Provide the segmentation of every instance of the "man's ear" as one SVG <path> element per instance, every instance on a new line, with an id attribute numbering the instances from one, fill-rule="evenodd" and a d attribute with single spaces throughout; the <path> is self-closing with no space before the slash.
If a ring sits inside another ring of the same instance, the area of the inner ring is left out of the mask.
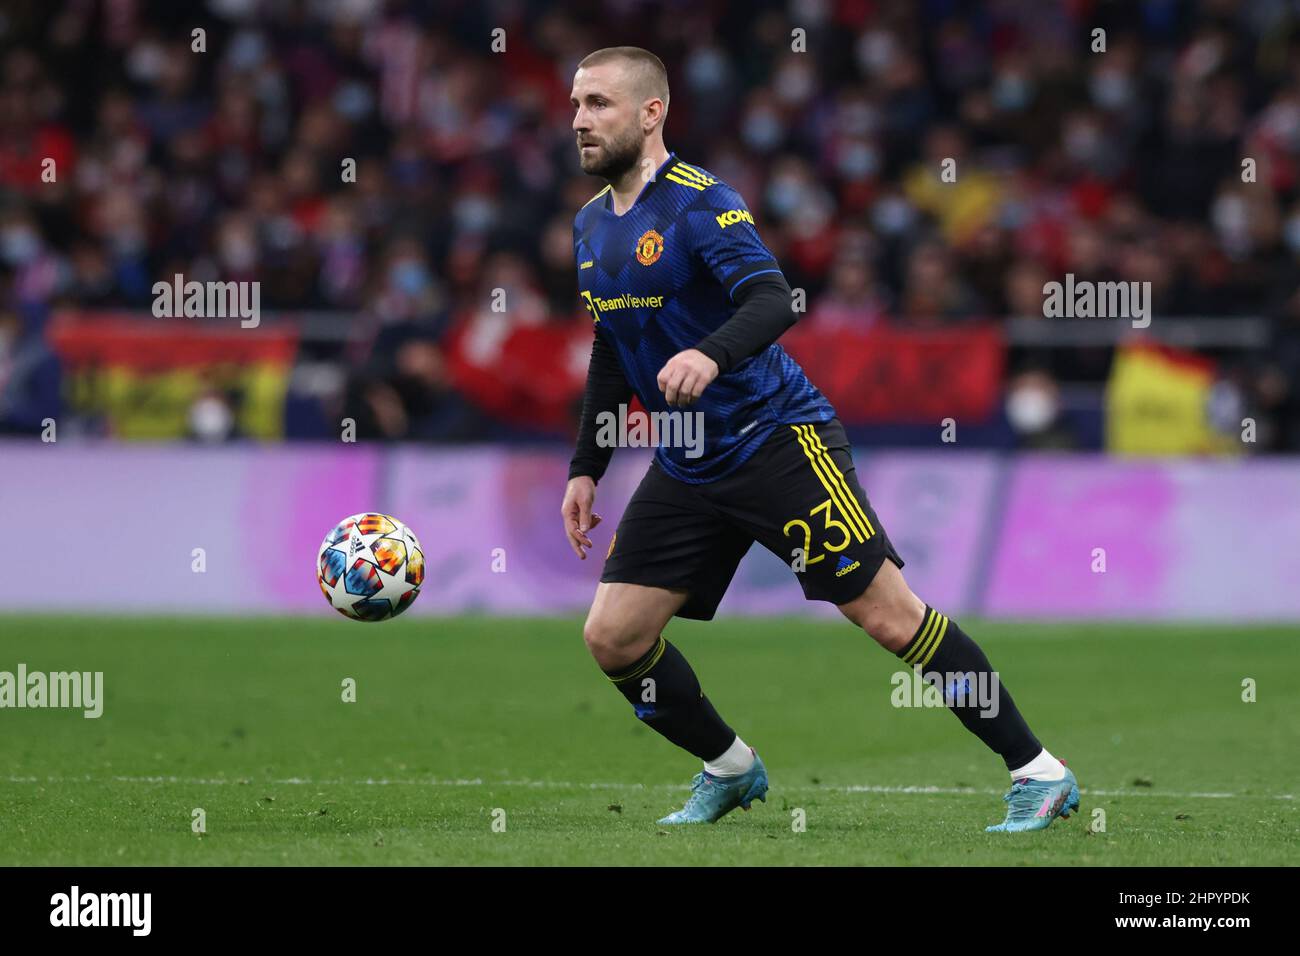
<path id="1" fill-rule="evenodd" d="M 661 124 L 663 119 L 664 106 L 662 100 L 654 98 L 647 101 L 643 106 L 643 114 L 644 120 L 643 124 L 644 132 L 648 133 L 655 126 Z"/>

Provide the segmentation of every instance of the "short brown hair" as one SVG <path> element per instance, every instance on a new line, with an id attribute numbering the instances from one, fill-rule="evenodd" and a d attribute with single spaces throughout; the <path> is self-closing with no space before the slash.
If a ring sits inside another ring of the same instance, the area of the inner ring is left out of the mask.
<path id="1" fill-rule="evenodd" d="M 634 89 L 643 99 L 658 98 L 662 100 L 666 109 L 669 102 L 669 90 L 667 72 L 661 60 L 647 49 L 631 46 L 618 46 L 600 49 L 589 54 L 578 64 L 578 69 L 601 64 L 615 60 L 622 60 L 631 65 Z"/>

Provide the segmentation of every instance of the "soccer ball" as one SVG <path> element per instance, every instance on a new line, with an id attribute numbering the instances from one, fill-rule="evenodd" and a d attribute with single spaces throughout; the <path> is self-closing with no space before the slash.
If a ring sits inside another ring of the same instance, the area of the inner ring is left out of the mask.
<path id="1" fill-rule="evenodd" d="M 415 534 L 395 517 L 377 513 L 361 513 L 345 518 L 324 538 L 317 560 L 318 583 L 330 605 L 347 617 L 364 621 L 382 621 L 397 616 L 409 607 L 419 592 L 424 576 L 424 555 Z"/>

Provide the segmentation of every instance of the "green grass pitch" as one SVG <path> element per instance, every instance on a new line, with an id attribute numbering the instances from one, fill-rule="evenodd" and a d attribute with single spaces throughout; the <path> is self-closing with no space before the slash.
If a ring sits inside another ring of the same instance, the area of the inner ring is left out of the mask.
<path id="1" fill-rule="evenodd" d="M 1296 743 L 1300 738 L 1300 657 L 1293 628 L 962 622 L 985 649 L 1040 739 L 1077 772 L 1082 790 L 1081 814 L 1037 834 L 984 834 L 983 825 L 1001 820 L 1007 778 L 1001 763 L 944 710 L 892 708 L 890 676 L 900 664 L 846 623 L 787 619 L 674 622 L 666 633 L 686 653 L 720 712 L 764 756 L 773 784 L 766 803 L 710 826 L 668 831 L 653 821 L 682 803 L 698 764 L 640 724 L 584 651 L 578 619 L 404 618 L 377 626 L 321 614 L 311 619 L 0 617 L 0 671 L 103 671 L 106 707 L 97 721 L 68 710 L 0 710 L 0 865 L 418 864 L 1213 865 L 1295 864 L 1298 841 Z M 1242 679 L 1257 680 L 1257 702 L 1242 702 Z M 356 680 L 356 702 L 342 701 L 343 679 Z M 204 810 L 206 833 L 192 832 L 194 809 Z M 1105 832 L 1091 832 L 1096 809 L 1105 813 Z M 795 810 L 804 811 L 806 831 L 794 828 Z"/>

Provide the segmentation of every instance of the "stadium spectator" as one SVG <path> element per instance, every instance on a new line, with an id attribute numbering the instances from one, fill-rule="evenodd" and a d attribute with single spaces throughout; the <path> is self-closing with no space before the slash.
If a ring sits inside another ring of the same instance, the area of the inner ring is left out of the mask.
<path id="1" fill-rule="evenodd" d="M 1166 3 L 1044 5 L 1034 0 L 963 6 L 935 2 L 813 5 L 756 1 L 739 29 L 722 5 L 698 4 L 662 12 L 636 4 L 596 10 L 568 2 L 511 7 L 505 56 L 490 49 L 484 11 L 472 3 L 439 9 L 381 0 L 319 5 L 224 3 L 205 6 L 206 52 L 193 51 L 190 21 L 164 0 L 18 6 L 0 26 L 0 264 L 8 310 L 41 306 L 146 309 L 159 278 L 258 279 L 269 311 L 333 313 L 310 328 L 333 327 L 351 396 L 403 390 L 366 367 L 390 364 L 381 330 L 414 323 L 438 351 L 466 324 L 476 349 L 512 328 L 578 319 L 569 234 L 574 210 L 600 186 L 575 172 L 567 95 L 574 64 L 606 30 L 634 31 L 667 62 L 674 82 L 692 94 L 674 100 L 666 134 L 683 158 L 711 169 L 742 191 L 793 286 L 806 291 L 810 321 L 827 330 L 887 323 L 930 328 L 1037 314 L 1033 286 L 1061 277 L 1152 281 L 1158 315 L 1290 316 L 1300 244 L 1300 94 L 1292 42 L 1300 17 L 1290 4 Z M 1268 414 L 1293 417 L 1296 367 L 1288 351 L 1293 322 L 1271 320 L 1275 358 L 1254 394 Z M 1105 357 L 1064 351 L 1035 369 L 1100 384 L 1107 372 Z M 407 349 L 408 377 L 437 392 L 447 386 L 423 346 Z M 419 432 L 400 423 L 390 394 L 368 402 L 384 434 Z M 1268 448 L 1300 449 L 1293 421 L 1271 429 Z M 493 314 L 487 297 L 508 285 L 509 314 Z M 803 26 L 813 54 L 791 50 L 791 27 Z M 1106 52 L 1092 50 L 1094 28 L 1107 30 Z M 420 417 L 422 402 L 403 400 L 404 414 Z"/>

